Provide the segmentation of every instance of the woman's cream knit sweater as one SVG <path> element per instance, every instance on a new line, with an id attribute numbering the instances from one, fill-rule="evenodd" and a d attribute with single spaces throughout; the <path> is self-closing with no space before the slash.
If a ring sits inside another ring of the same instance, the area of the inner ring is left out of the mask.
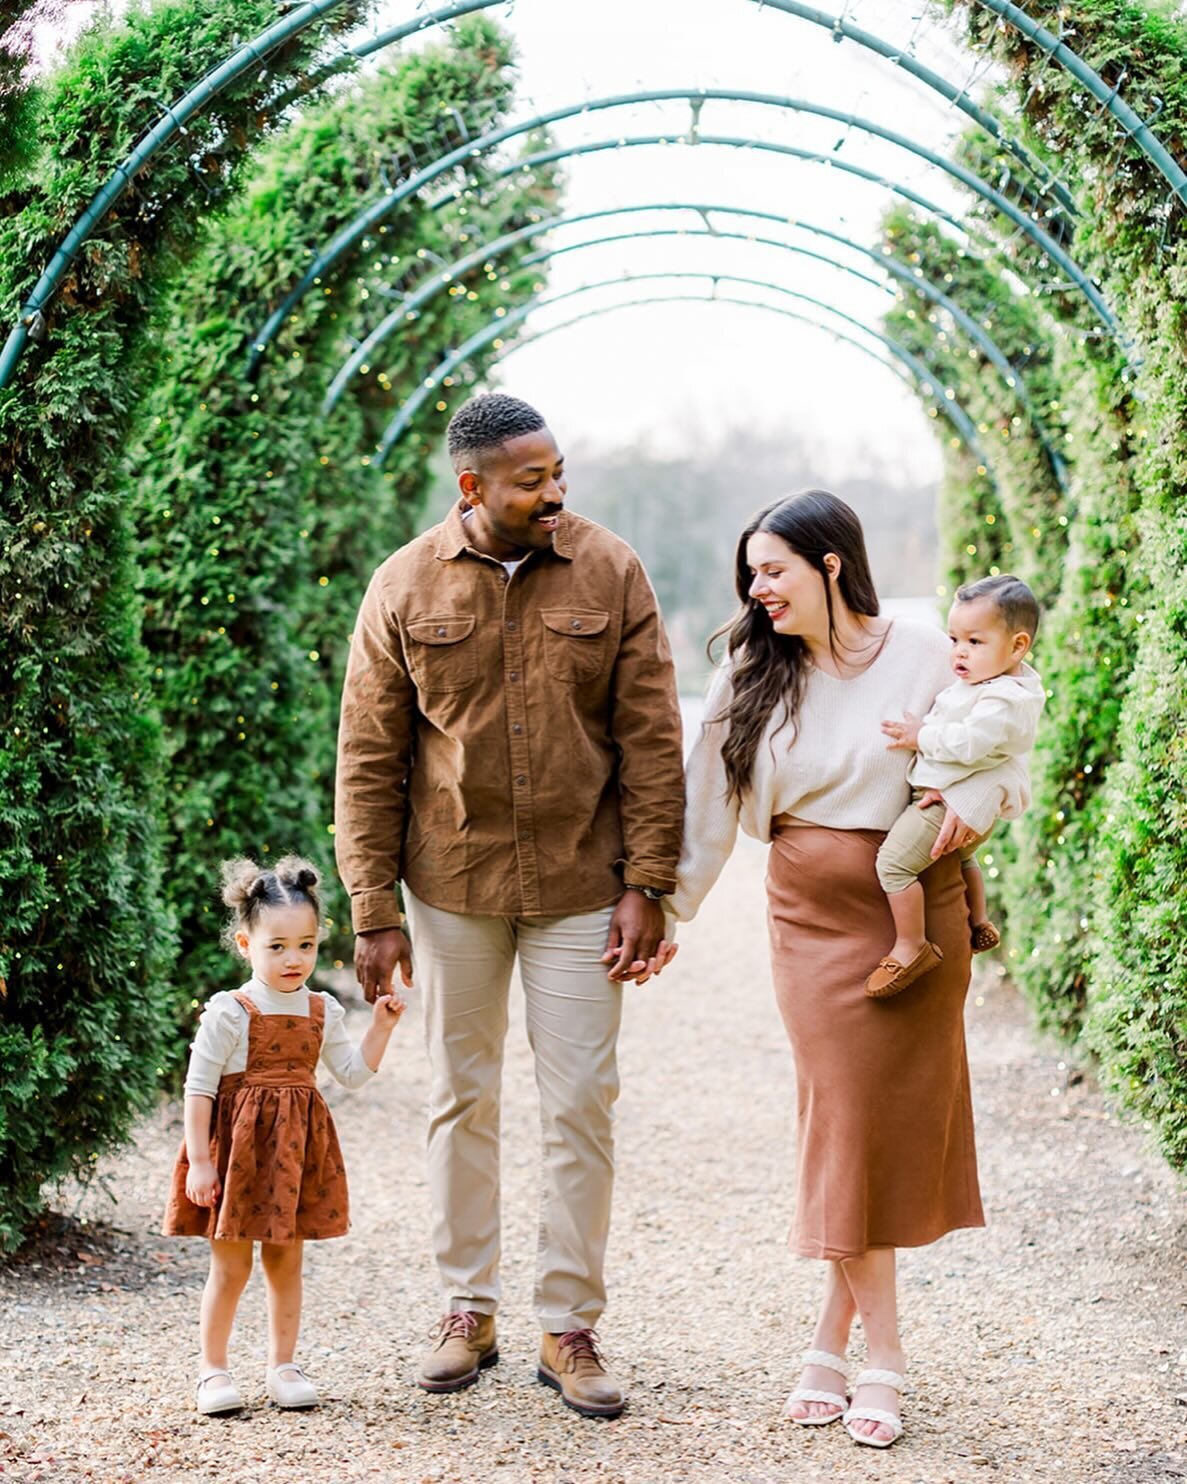
<path id="1" fill-rule="evenodd" d="M 888 830 L 911 798 L 906 775 L 915 755 L 911 750 L 888 749 L 879 722 L 901 718 L 906 709 L 921 718 L 952 679 L 948 663 L 951 641 L 938 628 L 897 618 L 878 657 L 861 673 L 844 681 L 813 667 L 808 673 L 795 737 L 782 726 L 778 708 L 757 749 L 750 787 L 741 801 L 726 798 L 726 778 L 720 750 L 727 727 L 714 719 L 728 698 L 729 670 L 723 667 L 715 676 L 707 698 L 701 734 L 689 758 L 684 843 L 675 892 L 664 906 L 679 920 L 691 919 L 717 878 L 734 845 L 738 829 L 762 841 L 770 840 L 772 819 L 787 813 L 806 823 L 842 829 Z M 946 801 L 960 814 L 960 784 L 945 792 Z"/>

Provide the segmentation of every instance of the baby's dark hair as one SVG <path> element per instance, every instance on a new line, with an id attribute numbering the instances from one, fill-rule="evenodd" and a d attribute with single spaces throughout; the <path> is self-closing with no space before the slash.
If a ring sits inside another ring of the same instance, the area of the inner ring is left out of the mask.
<path id="1" fill-rule="evenodd" d="M 273 868 L 264 868 L 244 857 L 225 861 L 222 866 L 222 900 L 231 912 L 223 933 L 223 945 L 234 951 L 234 935 L 240 931 L 250 931 L 264 908 L 306 903 L 313 909 L 319 930 L 322 922 L 322 910 L 319 890 L 320 875 L 311 862 L 290 854 L 277 861 Z"/>
<path id="2" fill-rule="evenodd" d="M 958 587 L 954 595 L 956 602 L 970 602 L 985 598 L 991 599 L 1011 633 L 1026 632 L 1033 642 L 1039 623 L 1039 607 L 1033 593 L 1026 583 L 1011 574 L 1000 574 L 986 577 Z"/>
<path id="3" fill-rule="evenodd" d="M 543 429 L 546 425 L 543 416 L 528 403 L 504 393 L 485 393 L 469 399 L 453 415 L 447 427 L 448 452 L 455 472 L 476 465 L 482 453 L 495 449 L 510 439 Z"/>

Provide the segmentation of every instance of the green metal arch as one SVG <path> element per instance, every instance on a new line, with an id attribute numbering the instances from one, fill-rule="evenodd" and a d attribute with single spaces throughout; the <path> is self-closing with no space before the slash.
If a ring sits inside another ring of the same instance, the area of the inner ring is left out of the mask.
<path id="1" fill-rule="evenodd" d="M 563 321 L 514 340 L 495 357 L 499 362 L 536 341 L 588 320 L 622 310 L 671 303 L 723 304 L 754 309 L 788 318 L 821 332 L 855 349 L 891 373 L 914 393 L 928 396 L 931 408 L 950 423 L 958 437 L 976 454 L 995 490 L 997 486 L 992 465 L 985 460 L 979 444 L 965 437 L 964 429 L 976 430 L 960 404 L 934 395 L 934 384 L 929 381 L 930 391 L 926 391 L 909 370 L 894 359 L 885 361 L 874 348 L 837 328 L 785 307 L 714 293 L 710 295 L 670 295 L 650 296 L 645 300 L 627 301 L 584 311 Z"/>
<path id="2" fill-rule="evenodd" d="M 894 293 L 890 288 L 845 264 L 779 240 L 715 232 L 710 219 L 711 214 L 738 216 L 796 227 L 864 255 L 951 315 L 964 334 L 980 348 L 1024 408 L 1049 459 L 1056 482 L 1067 492 L 1066 464 L 1048 438 L 1041 419 L 1027 391 L 1023 373 L 1013 365 L 983 327 L 931 281 L 886 252 L 881 253 L 832 230 L 800 221 L 790 222 L 774 213 L 703 203 L 660 203 L 614 208 L 567 217 L 561 215 L 514 231 L 479 247 L 427 277 L 380 321 L 356 348 L 332 380 L 321 409 L 327 415 L 339 401 L 350 379 L 373 357 L 376 350 L 429 300 L 468 270 L 497 257 L 512 246 L 560 226 L 569 226 L 587 221 L 652 212 L 683 211 L 696 213 L 706 224 L 706 232 L 679 234 L 689 236 L 734 236 L 808 256 Z M 583 242 L 566 247 L 545 249 L 524 259 L 524 265 L 597 243 Z M 631 236 L 644 237 L 656 234 L 640 233 Z"/>
<path id="3" fill-rule="evenodd" d="M 1041 160 L 1031 155 L 1021 143 L 1003 131 L 1000 121 L 983 109 L 961 88 L 956 87 L 940 74 L 885 40 L 854 25 L 842 16 L 833 15 L 795 0 L 751 0 L 761 8 L 768 8 L 828 30 L 836 41 L 848 40 L 874 53 L 924 84 L 963 112 L 1000 143 L 1040 182 L 1041 193 L 1053 195 L 1063 208 L 1076 215 L 1078 211 L 1074 199 Z M 370 56 L 398 39 L 394 29 L 355 44 L 351 51 L 358 57 Z M 441 19 L 447 21 L 464 14 L 506 3 L 513 5 L 514 0 L 463 0 Z M 432 22 L 426 16 L 425 26 L 443 22 Z"/>
<path id="4" fill-rule="evenodd" d="M 1000 121 L 980 107 L 968 96 L 964 88 L 957 89 L 943 76 L 879 37 L 856 26 L 844 16 L 836 16 L 795 0 L 750 0 L 761 8 L 775 10 L 829 30 L 835 41 L 849 40 L 871 51 L 921 81 L 971 118 L 992 137 L 1000 143 L 1039 180 L 1042 193 L 1051 195 L 1074 216 L 1079 214 L 1074 198 L 1043 163 L 1028 152 L 1021 143 L 1003 130 Z"/>
<path id="5" fill-rule="evenodd" d="M 1162 174 L 1181 203 L 1187 204 L 1187 175 L 1142 119 L 1119 96 L 1117 87 L 1110 87 L 1078 54 L 1009 0 L 973 0 L 1013 26 L 1031 43 L 1069 72 L 1121 124 L 1124 131 Z M 779 0 L 760 0 L 761 3 L 779 4 Z"/>
<path id="6" fill-rule="evenodd" d="M 704 134 L 698 130 L 693 138 L 675 133 L 623 137 L 554 148 L 524 157 L 494 174 L 493 179 L 497 180 L 563 160 L 606 151 L 648 146 L 729 147 L 776 154 L 823 166 L 833 171 L 849 175 L 892 192 L 946 223 L 971 241 L 975 235 L 961 218 L 909 187 L 886 175 L 824 153 L 773 141 L 748 139 L 744 136 Z M 459 190 L 447 194 L 434 203 L 435 210 L 459 199 L 465 193 Z"/>
<path id="7" fill-rule="evenodd" d="M 648 102 L 685 101 L 697 109 L 707 101 L 743 102 L 823 117 L 863 131 L 900 146 L 953 176 L 1008 217 L 1074 282 L 1088 300 L 1109 333 L 1125 344 L 1121 331 L 1098 289 L 1050 235 L 974 172 L 901 135 L 851 113 L 789 97 L 731 89 L 662 89 L 609 97 L 563 108 L 494 130 L 467 144 L 448 152 L 367 207 L 316 255 L 305 272 L 254 336 L 247 369 L 252 372 L 270 342 L 300 299 L 337 260 L 400 204 L 451 169 L 508 140 L 577 115 Z"/>
<path id="8" fill-rule="evenodd" d="M 982 350 L 1014 394 L 1027 414 L 1040 445 L 1048 456 L 1055 481 L 1066 496 L 1069 492 L 1067 464 L 1049 438 L 1027 388 L 1024 376 L 1010 361 L 983 328 L 925 277 L 912 275 L 911 286 L 952 314 L 957 323 Z M 726 233 L 711 231 L 669 234 L 662 232 L 639 234 L 620 234 L 594 242 L 584 242 L 529 255 L 522 262 L 522 267 L 583 247 L 627 238 L 677 235 L 688 237 L 730 238 L 788 249 L 875 285 L 894 297 L 896 292 L 889 285 L 873 280 L 858 270 L 792 244 L 742 233 Z M 890 259 L 882 257 L 884 264 L 889 265 Z M 896 267 L 902 267 L 895 258 Z"/>
<path id="9" fill-rule="evenodd" d="M 381 466 L 411 419 L 444 378 L 479 349 L 499 338 L 537 309 L 593 290 L 661 280 L 667 282 L 690 280 L 740 284 L 774 292 L 810 305 L 841 320 L 881 343 L 910 370 L 922 386 L 934 386 L 942 380 L 932 375 L 928 367 L 899 342 L 827 303 L 779 284 L 735 275 L 701 272 L 697 273 L 655 273 L 613 278 L 561 292 L 547 299 L 529 303 L 490 323 L 445 357 L 396 412 L 377 446 L 376 466 Z M 973 448 L 982 464 L 988 465 L 972 421 L 961 407 L 965 441 Z M 945 390 L 945 399 L 955 406 L 955 398 Z"/>
<path id="10" fill-rule="evenodd" d="M 301 31 L 334 8 L 342 0 L 306 0 L 285 17 L 241 46 L 164 112 L 163 119 L 142 138 L 84 210 L 23 305 L 0 355 L 0 390 L 7 386 L 28 340 L 30 329 L 37 323 L 82 244 L 134 175 L 183 127 L 184 122 L 274 47 Z M 1150 129 L 1079 55 L 1007 0 L 974 0 L 1017 28 L 1024 37 L 1069 71 L 1118 119 L 1126 133 L 1169 182 L 1178 199 L 1187 202 L 1187 178 Z M 460 0 L 389 31 L 369 49 L 365 42 L 360 55 L 393 41 L 480 8 L 496 0 Z M 831 17 L 834 34 L 866 44 L 867 33 L 859 33 L 842 18 Z M 799 17 L 827 25 L 824 12 Z M 771 3 L 772 8 L 794 10 L 792 5 L 781 6 L 774 0 L 755 0 L 758 4 Z M 888 59 L 903 67 L 901 54 Z M 1105 308 L 1103 318 L 1107 326 L 1111 319 Z"/>

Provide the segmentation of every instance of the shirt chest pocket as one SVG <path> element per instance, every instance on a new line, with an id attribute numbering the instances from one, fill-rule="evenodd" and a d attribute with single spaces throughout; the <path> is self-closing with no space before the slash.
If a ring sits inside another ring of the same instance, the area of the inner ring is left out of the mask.
<path id="1" fill-rule="evenodd" d="M 474 635 L 476 620 L 474 616 L 462 617 L 452 615 L 413 621 L 407 624 L 407 658 L 412 676 L 421 692 L 445 692 L 463 690 L 474 682 L 478 668 L 477 641 Z"/>
<path id="2" fill-rule="evenodd" d="M 569 684 L 593 680 L 603 671 L 607 662 L 609 638 L 608 634 L 609 614 L 603 610 L 541 609 L 546 669 L 556 679 Z"/>

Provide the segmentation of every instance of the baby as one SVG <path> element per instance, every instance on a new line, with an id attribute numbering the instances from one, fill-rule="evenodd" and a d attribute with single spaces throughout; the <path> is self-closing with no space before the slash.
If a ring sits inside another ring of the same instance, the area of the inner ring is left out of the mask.
<path id="1" fill-rule="evenodd" d="M 1036 634 L 1039 616 L 1037 602 L 1027 585 L 1012 575 L 989 576 L 957 589 L 948 622 L 954 683 L 942 690 L 922 721 L 907 712 L 902 721 L 882 721 L 889 748 L 913 749 L 917 754 L 907 776 L 913 790 L 912 803 L 890 829 L 876 857 L 879 880 L 888 897 L 896 931 L 894 946 L 866 981 L 866 994 L 877 999 L 894 995 L 937 966 L 943 953 L 926 938 L 924 890 L 917 877 L 932 863 L 932 851 L 949 805 L 979 837 L 960 853 L 970 914 L 973 952 L 984 952 L 1000 943 L 1000 934 L 988 919 L 984 882 L 974 854 L 999 818 L 1017 818 L 1031 801 L 1026 756 L 1032 748 L 1045 695 L 1039 676 L 1025 661 Z M 930 791 L 944 796 L 922 808 L 917 802 Z"/>

